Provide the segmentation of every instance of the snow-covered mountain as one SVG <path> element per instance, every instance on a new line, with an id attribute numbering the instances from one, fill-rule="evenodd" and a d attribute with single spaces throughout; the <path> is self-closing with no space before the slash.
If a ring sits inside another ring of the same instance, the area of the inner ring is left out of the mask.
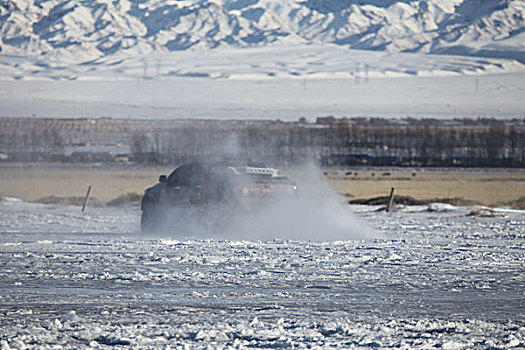
<path id="1" fill-rule="evenodd" d="M 390 52 L 415 52 L 511 58 L 525 63 L 525 0 L 275 0 L 94 0 L 2 0 L 0 4 L 0 55 L 51 56 L 79 63 L 86 62 L 117 53 L 143 54 L 203 48 L 208 49 L 223 47 L 256 47 L 289 44 L 333 44 L 352 49 L 383 50 Z"/>

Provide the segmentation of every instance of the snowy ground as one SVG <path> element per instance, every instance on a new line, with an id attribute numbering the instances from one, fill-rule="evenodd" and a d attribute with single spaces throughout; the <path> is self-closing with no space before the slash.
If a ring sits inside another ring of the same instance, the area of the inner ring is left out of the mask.
<path id="1" fill-rule="evenodd" d="M 319 231 L 319 241 L 286 240 L 289 233 L 283 232 L 283 239 L 264 241 L 251 236 L 249 240 L 201 239 L 166 235 L 145 237 L 138 233 L 138 208 L 90 208 L 82 214 L 79 207 L 55 207 L 4 199 L 0 203 L 0 340 L 2 348 L 47 348 L 61 346 L 68 348 L 109 345 L 149 348 L 177 347 L 288 348 L 413 348 L 476 349 L 525 347 L 525 212 L 499 209 L 492 217 L 470 216 L 472 209 L 440 205 L 400 208 L 389 214 L 364 206 L 348 207 L 348 217 L 355 225 L 354 231 L 370 227 L 375 238 L 355 241 L 355 232 L 349 235 L 349 240 L 332 240 L 331 232 Z"/>

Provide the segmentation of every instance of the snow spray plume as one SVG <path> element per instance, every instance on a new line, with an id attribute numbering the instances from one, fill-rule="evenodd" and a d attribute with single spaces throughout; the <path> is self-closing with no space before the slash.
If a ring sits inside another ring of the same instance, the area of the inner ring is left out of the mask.
<path id="1" fill-rule="evenodd" d="M 275 202 L 254 212 L 247 216 L 240 216 L 235 219 L 230 231 L 226 233 L 228 238 L 262 240 L 272 239 L 295 240 L 312 240 L 325 241 L 370 239 L 377 236 L 372 230 L 354 216 L 349 207 L 339 196 L 330 189 L 324 180 L 321 171 L 311 163 L 293 170 L 294 178 L 299 190 L 297 198 L 281 197 Z"/>
<path id="2" fill-rule="evenodd" d="M 197 208 L 185 208 L 163 214 L 169 218 L 155 235 L 173 238 L 202 238 L 245 240 L 269 240 L 273 239 L 292 240 L 307 240 L 328 241 L 372 239 L 378 236 L 374 231 L 356 217 L 343 199 L 331 190 L 324 180 L 321 171 L 316 167 L 310 164 L 292 170 L 293 176 L 298 188 L 298 195 L 294 197 L 287 196 L 277 197 L 275 201 L 270 204 L 247 211 L 241 210 L 229 211 L 219 207 L 203 211 Z M 183 217 L 183 221 L 175 219 Z"/>

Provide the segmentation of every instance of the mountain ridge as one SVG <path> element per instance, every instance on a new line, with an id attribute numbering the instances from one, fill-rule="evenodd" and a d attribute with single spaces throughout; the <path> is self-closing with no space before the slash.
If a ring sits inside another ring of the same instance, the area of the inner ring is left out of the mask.
<path id="1" fill-rule="evenodd" d="M 489 0 L 485 1 L 463 0 L 402 1 L 350 0 L 339 1 L 331 0 L 217 0 L 211 1 L 135 0 L 113 1 L 108 0 L 86 1 L 28 1 L 21 0 L 0 2 L 0 55 L 52 56 L 77 63 L 88 62 L 118 53 L 142 54 L 227 47 L 261 47 L 292 43 L 333 44 L 352 49 L 376 50 L 380 51 L 463 55 L 513 59 L 525 63 L 525 2 L 514 0 Z"/>

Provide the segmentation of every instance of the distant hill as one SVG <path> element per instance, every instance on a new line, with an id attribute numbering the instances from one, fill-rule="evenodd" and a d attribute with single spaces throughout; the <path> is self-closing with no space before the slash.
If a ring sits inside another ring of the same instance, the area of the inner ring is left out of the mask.
<path id="1" fill-rule="evenodd" d="M 510 58 L 525 63 L 525 2 L 521 0 L 433 0 L 426 1 L 394 0 L 243 0 L 184 1 L 164 0 L 32 1 L 0 1 L 0 54 L 37 56 L 49 55 L 78 63 L 91 61 L 117 53 L 141 54 L 196 49 L 214 49 L 224 47 L 260 47 L 286 43 L 299 44 L 333 44 L 352 49 L 378 50 L 390 52 L 414 52 L 478 56 L 497 58 Z"/>

